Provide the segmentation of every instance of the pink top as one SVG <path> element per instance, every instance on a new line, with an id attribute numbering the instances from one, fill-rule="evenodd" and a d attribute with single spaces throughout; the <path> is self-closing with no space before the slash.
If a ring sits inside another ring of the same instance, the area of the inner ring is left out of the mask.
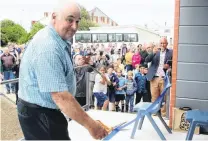
<path id="1" fill-rule="evenodd" d="M 135 68 L 136 65 L 141 63 L 141 57 L 139 53 L 135 53 L 132 58 L 132 66 Z"/>

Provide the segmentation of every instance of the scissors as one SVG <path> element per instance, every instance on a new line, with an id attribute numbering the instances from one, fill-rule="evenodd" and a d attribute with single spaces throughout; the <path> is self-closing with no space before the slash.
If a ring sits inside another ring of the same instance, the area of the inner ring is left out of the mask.
<path id="1" fill-rule="evenodd" d="M 118 127 L 119 127 L 125 124 L 126 123 L 128 122 L 124 121 L 126 122 L 122 122 L 112 127 L 109 127 L 107 126 L 99 120 L 97 120 L 102 126 L 103 127 L 105 128 L 108 133 L 108 134 L 112 131 Z"/>

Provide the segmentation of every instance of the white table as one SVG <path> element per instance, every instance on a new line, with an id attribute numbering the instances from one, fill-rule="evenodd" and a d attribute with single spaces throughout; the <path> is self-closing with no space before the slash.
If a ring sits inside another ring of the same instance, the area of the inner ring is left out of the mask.
<path id="1" fill-rule="evenodd" d="M 134 139 L 130 139 L 131 131 L 132 133 L 133 124 L 125 128 L 125 130 L 121 131 L 115 136 L 112 139 L 112 141 L 120 141 L 139 140 L 160 140 L 159 136 L 157 134 L 150 123 L 147 118 L 145 118 L 142 130 L 137 130 L 136 134 Z M 122 122 L 132 120 L 137 115 L 133 114 L 117 112 L 103 111 L 95 110 L 91 110 L 87 112 L 92 118 L 96 120 L 100 120 L 105 124 L 108 126 L 114 126 Z M 72 140 L 73 141 L 90 141 L 94 140 L 86 129 L 74 121 L 70 121 L 69 124 L 69 135 Z M 186 136 L 186 133 L 173 132 L 173 134 L 169 134 L 161 123 L 157 117 L 153 117 L 161 130 L 168 141 L 169 140 L 185 140 Z M 208 136 L 204 135 L 194 135 L 193 141 L 194 140 L 208 140 Z"/>

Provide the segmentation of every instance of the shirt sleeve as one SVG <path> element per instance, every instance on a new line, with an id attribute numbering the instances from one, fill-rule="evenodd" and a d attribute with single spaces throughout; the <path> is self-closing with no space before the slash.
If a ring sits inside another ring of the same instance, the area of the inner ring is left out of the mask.
<path id="1" fill-rule="evenodd" d="M 47 52 L 39 55 L 34 61 L 34 69 L 38 84 L 40 92 L 57 92 L 68 91 L 68 86 L 66 82 L 66 79 L 64 70 L 64 66 L 59 55 L 53 52 Z"/>

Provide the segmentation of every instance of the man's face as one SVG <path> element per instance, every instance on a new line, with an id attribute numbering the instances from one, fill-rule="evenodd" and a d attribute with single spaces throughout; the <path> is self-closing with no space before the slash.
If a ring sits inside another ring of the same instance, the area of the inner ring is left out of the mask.
<path id="1" fill-rule="evenodd" d="M 75 63 L 77 66 L 81 66 L 84 65 L 85 62 L 82 56 L 81 55 L 77 55 L 75 58 Z"/>
<path id="2" fill-rule="evenodd" d="M 153 46 L 154 45 L 149 44 L 148 46 L 147 44 L 146 50 L 148 53 L 152 52 Z"/>
<path id="3" fill-rule="evenodd" d="M 162 50 L 165 50 L 166 49 L 168 44 L 167 39 L 163 38 L 160 40 L 160 46 Z"/>
<path id="4" fill-rule="evenodd" d="M 54 13 L 53 16 L 55 24 L 55 27 L 57 31 L 62 38 L 62 39 L 66 40 L 70 40 L 76 32 L 78 28 L 80 19 L 81 17 L 79 8 L 76 6 L 70 6 L 67 8 L 63 8 L 66 9 L 61 11 L 61 12 Z"/>

